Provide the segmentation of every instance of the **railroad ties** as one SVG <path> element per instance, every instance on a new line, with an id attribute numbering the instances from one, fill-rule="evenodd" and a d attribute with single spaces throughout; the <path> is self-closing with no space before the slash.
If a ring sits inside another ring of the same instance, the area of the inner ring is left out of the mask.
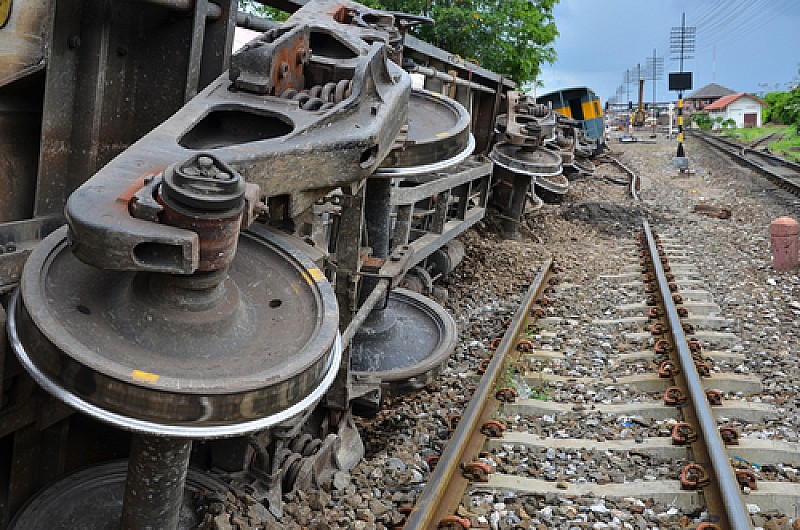
<path id="1" fill-rule="evenodd" d="M 691 135 L 699 138 L 708 145 L 726 154 L 739 163 L 755 170 L 764 176 L 778 187 L 796 196 L 800 196 L 800 164 L 789 161 L 765 151 L 755 149 L 734 141 L 702 131 L 692 130 Z"/>
<path id="2" fill-rule="evenodd" d="M 475 368 L 479 380 L 468 408 L 453 426 L 454 431 L 404 528 L 516 527 L 514 523 L 552 527 L 564 525 L 599 528 L 647 526 L 734 529 L 769 526 L 777 528 L 794 515 L 800 488 L 786 462 L 794 462 L 800 443 L 782 441 L 779 434 L 762 427 L 786 412 L 761 397 L 763 390 L 760 378 L 746 373 L 746 360 L 732 321 L 725 318 L 680 239 L 655 236 L 645 221 L 642 232 L 613 252 L 626 257 L 620 269 L 600 276 L 592 286 L 558 282 L 558 267 L 545 264 L 502 339 L 486 345 L 493 353 Z M 571 339 L 576 326 L 592 326 L 598 340 L 594 345 Z M 570 314 L 579 304 L 591 308 L 581 316 Z M 591 526 L 611 520 L 619 526 Z"/>

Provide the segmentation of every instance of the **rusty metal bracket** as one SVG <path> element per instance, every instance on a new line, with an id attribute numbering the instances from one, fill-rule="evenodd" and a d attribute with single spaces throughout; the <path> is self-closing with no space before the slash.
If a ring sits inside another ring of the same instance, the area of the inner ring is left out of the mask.
<path id="1" fill-rule="evenodd" d="M 671 406 L 679 406 L 685 404 L 688 398 L 680 388 L 675 386 L 670 386 L 672 387 L 667 388 L 664 394 L 664 401 L 666 405 Z"/>
<path id="2" fill-rule="evenodd" d="M 665 339 L 660 339 L 656 341 L 654 348 L 655 353 L 660 354 L 666 354 L 672 351 L 673 349 L 672 345 Z"/>
<path id="3" fill-rule="evenodd" d="M 696 463 L 690 463 L 683 467 L 680 477 L 681 488 L 687 490 L 694 490 L 701 489 L 710 483 L 711 479 L 705 468 L 701 465 Z"/>
<path id="4" fill-rule="evenodd" d="M 267 32 L 244 46 L 231 60 L 230 78 L 236 88 L 260 94 L 280 95 L 289 89 L 302 90 L 305 85 L 304 68 L 311 56 L 310 41 L 310 29 L 306 25 L 287 28 L 276 28 Z"/>
<path id="5" fill-rule="evenodd" d="M 515 401 L 519 394 L 513 388 L 509 387 L 504 387 L 497 390 L 495 397 L 498 401 L 506 403 L 511 403 Z"/>
<path id="6" fill-rule="evenodd" d="M 664 360 L 660 365 L 658 371 L 659 378 L 669 378 L 681 372 L 678 366 L 676 366 L 674 362 L 670 360 Z"/>
<path id="7" fill-rule="evenodd" d="M 482 462 L 470 462 L 472 463 L 465 464 L 462 469 L 462 474 L 469 479 L 476 482 L 488 482 L 488 476 L 491 472 L 489 465 Z"/>
<path id="8" fill-rule="evenodd" d="M 703 361 L 695 363 L 695 367 L 697 371 L 699 376 L 706 378 L 711 377 L 711 367 L 710 363 Z"/>
<path id="9" fill-rule="evenodd" d="M 501 436 L 503 432 L 507 431 L 507 427 L 502 423 L 496 420 L 489 420 L 481 426 L 480 432 L 488 437 L 492 438 L 496 438 Z"/>
<path id="10" fill-rule="evenodd" d="M 673 444 L 681 446 L 692 443 L 698 439 L 698 435 L 694 428 L 689 423 L 681 422 L 675 425 L 672 430 L 671 436 Z"/>
<path id="11" fill-rule="evenodd" d="M 490 362 L 491 362 L 491 357 L 486 357 L 488 358 L 483 358 L 479 363 L 476 369 L 476 373 L 479 375 L 483 375 L 486 371 Z"/>
<path id="12" fill-rule="evenodd" d="M 751 490 L 758 490 L 757 479 L 755 472 L 749 469 L 736 469 L 735 472 L 736 478 L 740 486 L 749 488 Z"/>
<path id="13" fill-rule="evenodd" d="M 689 349 L 692 354 L 698 354 L 702 353 L 702 346 L 700 342 L 696 339 L 690 339 L 687 343 Z"/>
<path id="14" fill-rule="evenodd" d="M 70 196 L 65 210 L 74 254 L 85 263 L 103 269 L 191 274 L 197 270 L 199 240 L 195 232 L 134 217 L 128 208 L 148 177 L 160 174 L 166 167 L 204 153 L 229 166 L 249 183 L 258 186 L 266 198 L 288 196 L 286 217 L 294 217 L 330 189 L 358 182 L 373 173 L 392 148 L 395 138 L 406 121 L 411 90 L 409 76 L 388 58 L 385 44 L 391 37 L 380 38 L 375 27 L 364 28 L 338 22 L 333 16 L 341 6 L 364 13 L 370 9 L 349 1 L 314 0 L 302 8 L 274 33 L 272 42 L 257 41 L 238 58 L 234 58 L 233 83 L 224 73 L 173 115 L 101 169 Z M 288 99 L 277 91 L 285 87 L 299 87 L 306 95 L 299 99 Z M 322 94 L 329 84 L 329 101 L 309 106 L 309 100 Z M 279 79 L 283 62 L 291 63 L 283 81 Z M 323 43 L 309 55 L 304 51 L 316 42 Z M 256 89 L 256 95 L 239 87 Z M 256 53 L 260 60 L 247 58 Z"/>
<path id="15" fill-rule="evenodd" d="M 716 389 L 707 389 L 705 392 L 709 405 L 714 406 L 721 406 L 722 404 L 723 395 L 721 391 Z"/>
<path id="16" fill-rule="evenodd" d="M 725 445 L 739 445 L 739 440 L 740 436 L 738 430 L 733 427 L 729 426 L 720 426 L 719 431 L 720 435 Z"/>

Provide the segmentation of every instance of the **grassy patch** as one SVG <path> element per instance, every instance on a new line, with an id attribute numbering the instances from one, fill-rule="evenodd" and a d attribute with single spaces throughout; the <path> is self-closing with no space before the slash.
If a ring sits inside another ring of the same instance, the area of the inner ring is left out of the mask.
<path id="1" fill-rule="evenodd" d="M 792 126 L 788 127 L 783 139 L 769 144 L 770 149 L 775 153 L 789 160 L 800 161 L 800 138 L 796 133 L 796 128 Z"/>
<path id="2" fill-rule="evenodd" d="M 552 396 L 553 390 L 541 372 L 543 365 L 543 361 L 530 359 L 526 361 L 520 360 L 513 362 L 508 360 L 504 366 L 503 376 L 500 379 L 498 387 L 503 386 L 514 389 L 521 398 L 547 400 Z M 534 373 L 538 375 L 526 379 L 525 375 Z"/>
<path id="3" fill-rule="evenodd" d="M 550 399 L 553 394 L 553 390 L 549 387 L 546 381 L 540 385 L 536 387 L 531 387 L 529 395 L 529 399 L 536 399 L 546 401 Z"/>
<path id="4" fill-rule="evenodd" d="M 765 127 L 757 128 L 729 129 L 725 131 L 725 135 L 735 139 L 743 143 L 749 143 L 773 133 L 783 134 L 783 138 L 778 141 L 773 141 L 769 142 L 768 146 L 772 152 L 789 160 L 800 161 L 800 139 L 796 132 L 796 127 L 792 125 L 788 126 L 782 125 L 769 125 Z"/>

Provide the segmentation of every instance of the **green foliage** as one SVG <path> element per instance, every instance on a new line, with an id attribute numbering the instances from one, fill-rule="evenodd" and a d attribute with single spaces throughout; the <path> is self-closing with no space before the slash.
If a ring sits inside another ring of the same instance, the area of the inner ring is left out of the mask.
<path id="1" fill-rule="evenodd" d="M 238 0 L 240 10 L 279 22 L 285 21 L 291 14 L 259 3 L 254 0 Z"/>
<path id="2" fill-rule="evenodd" d="M 764 100 L 770 105 L 764 111 L 762 116 L 765 123 L 772 122 L 786 124 L 800 123 L 800 86 L 792 91 L 786 92 L 771 92 L 766 94 Z"/>
<path id="3" fill-rule="evenodd" d="M 735 120 L 733 118 L 729 118 L 721 122 L 721 126 L 724 128 L 735 128 L 736 124 Z"/>
<path id="4" fill-rule="evenodd" d="M 521 84 L 534 82 L 541 70 L 541 64 L 555 61 L 556 54 L 552 44 L 558 33 L 552 13 L 554 7 L 558 0 L 381 0 L 370 2 L 375 7 L 388 10 L 428 16 L 435 20 L 434 26 L 419 26 L 412 31 L 423 40 L 470 61 L 474 61 L 488 69 L 507 76 Z"/>
<path id="5" fill-rule="evenodd" d="M 700 129 L 706 131 L 711 129 L 713 124 L 710 118 L 707 113 L 694 113 L 691 118 L 697 125 Z"/>
<path id="6" fill-rule="evenodd" d="M 769 148 L 775 153 L 789 160 L 800 162 L 800 136 L 797 135 L 797 127 L 793 125 L 782 130 L 783 136 L 779 141 L 769 143 Z"/>

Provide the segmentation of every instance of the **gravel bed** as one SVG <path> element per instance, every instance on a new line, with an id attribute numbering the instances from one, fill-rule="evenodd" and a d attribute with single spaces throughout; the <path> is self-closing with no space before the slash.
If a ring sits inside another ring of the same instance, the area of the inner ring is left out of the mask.
<path id="1" fill-rule="evenodd" d="M 653 361 L 620 361 L 615 354 L 647 350 L 648 344 L 632 344 L 624 338 L 630 327 L 594 326 L 592 320 L 617 318 L 618 305 L 644 301 L 641 291 L 600 278 L 636 262 L 634 235 L 645 216 L 656 232 L 686 245 L 691 264 L 725 317 L 735 321 L 730 330 L 738 336 L 733 350 L 744 354 L 741 364 L 715 363 L 718 368 L 759 376 L 765 392 L 757 396 L 729 393 L 725 398 L 774 403 L 779 413 L 759 425 L 729 420 L 745 437 L 795 441 L 800 440 L 797 388 L 800 383 L 800 318 L 800 286 L 797 271 L 778 272 L 771 267 L 768 222 L 782 215 L 795 215 L 799 201 L 748 170 L 737 167 L 690 137 L 685 144 L 693 173 L 680 176 L 671 166 L 677 142 L 660 138 L 656 143 L 610 144 L 617 157 L 642 177 L 640 204 L 627 197 L 627 188 L 613 183 L 624 174 L 612 164 L 599 164 L 594 177 L 574 181 L 562 202 L 529 212 L 520 228 L 521 241 L 502 240 L 497 221 L 489 217 L 461 237 L 467 249 L 464 263 L 444 282 L 449 294 L 447 306 L 457 320 L 461 341 L 442 376 L 426 390 L 390 401 L 374 418 L 357 421 L 367 449 L 366 458 L 349 474 L 340 473 L 320 492 L 295 492 L 287 496 L 284 519 L 252 528 L 373 529 L 393 528 L 403 522 L 402 508 L 413 504 L 430 472 L 426 459 L 440 453 L 450 434 L 447 418 L 464 410 L 477 363 L 489 354 L 486 344 L 503 333 L 503 322 L 513 312 L 542 262 L 550 255 L 565 269 L 547 315 L 564 319 L 563 324 L 547 326 L 530 337 L 536 349 L 564 351 L 563 359 L 534 360 L 546 375 L 578 377 L 618 377 L 651 371 Z M 534 496 L 500 492 L 477 491 L 466 498 L 460 514 L 487 528 L 685 528 L 705 519 L 701 510 L 689 514 L 645 496 L 612 502 L 599 496 L 571 498 L 556 494 Z M 549 436 L 608 440 L 668 437 L 674 420 L 660 421 L 602 413 L 592 408 L 595 403 L 660 399 L 628 385 L 553 381 L 531 391 L 533 397 L 575 404 L 572 413 L 555 417 L 504 416 L 511 430 Z M 645 480 L 677 479 L 681 463 L 615 452 L 573 452 L 507 447 L 487 457 L 495 466 L 533 470 L 556 480 L 625 481 L 637 476 Z M 777 480 L 799 481 L 800 456 L 793 461 L 757 470 L 760 477 Z M 793 519 L 752 506 L 756 527 L 792 528 Z M 723 220 L 691 212 L 698 203 L 731 208 L 732 218 Z"/>

